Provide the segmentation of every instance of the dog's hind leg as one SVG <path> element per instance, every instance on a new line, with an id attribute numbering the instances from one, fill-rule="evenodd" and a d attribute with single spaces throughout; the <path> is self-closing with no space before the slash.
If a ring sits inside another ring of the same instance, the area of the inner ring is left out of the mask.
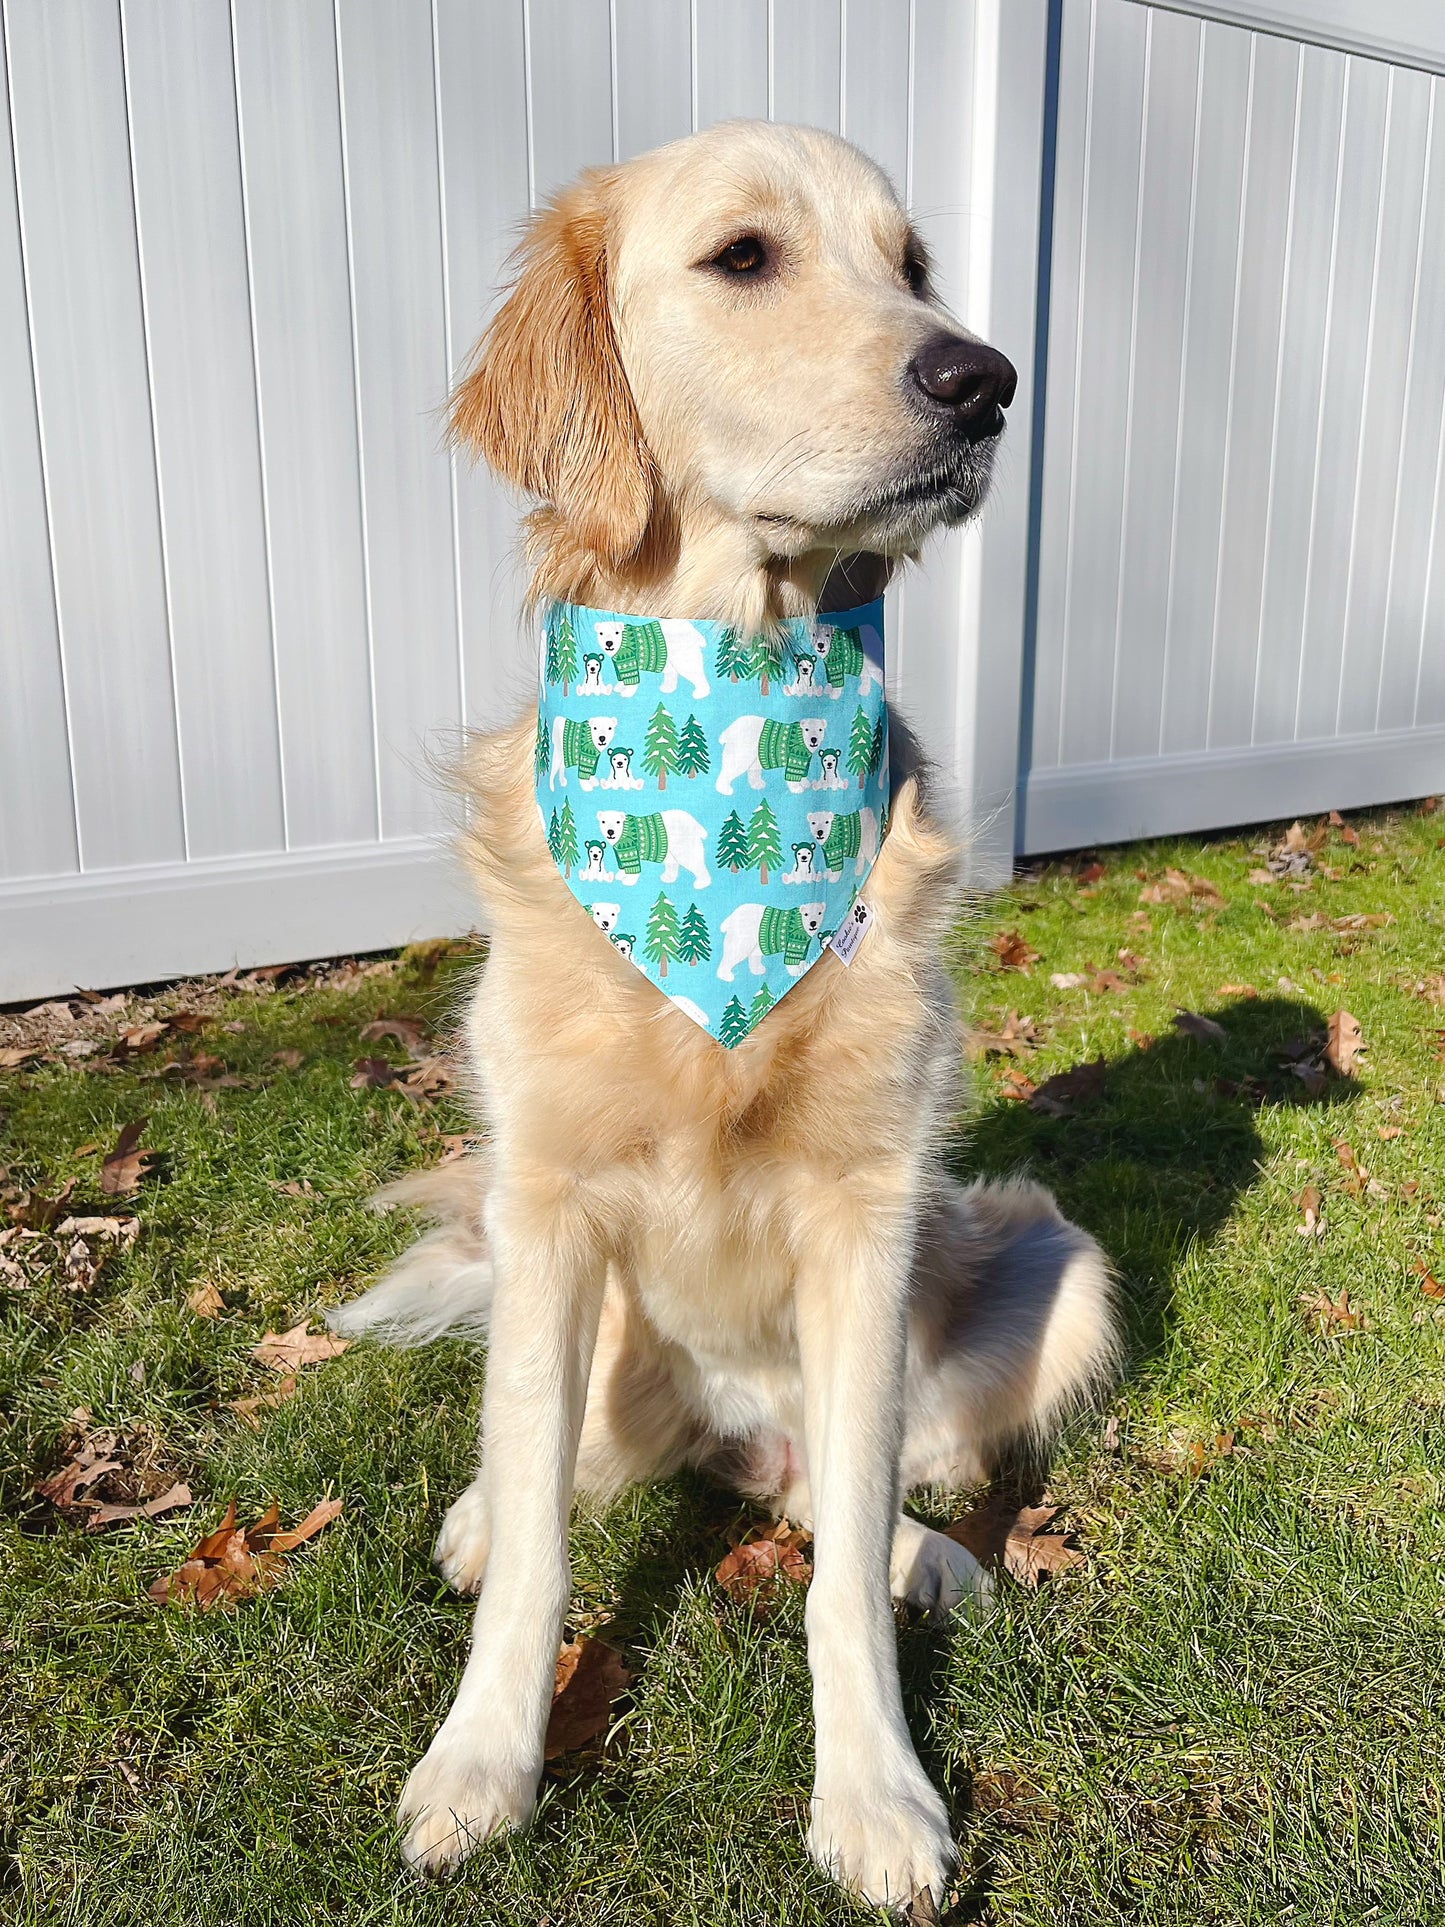
<path id="1" fill-rule="evenodd" d="M 912 1284 L 902 1477 L 904 1488 L 927 1483 L 961 1486 L 979 1482 L 994 1470 L 999 1453 L 1011 1444 L 1042 1445 L 1061 1416 L 1109 1381 L 1119 1352 L 1108 1264 L 1093 1238 L 1061 1215 L 1050 1193 L 1029 1181 L 940 1185 L 920 1223 Z"/>

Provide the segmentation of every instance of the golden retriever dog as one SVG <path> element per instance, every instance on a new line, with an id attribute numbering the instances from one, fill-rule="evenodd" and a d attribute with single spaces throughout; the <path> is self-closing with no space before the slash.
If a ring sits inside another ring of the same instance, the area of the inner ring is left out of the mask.
<path id="1" fill-rule="evenodd" d="M 874 925 L 850 968 L 825 954 L 739 1047 L 727 1050 L 674 1010 L 573 899 L 548 853 L 534 794 L 535 709 L 470 750 L 466 854 L 489 913 L 490 953 L 470 1005 L 465 1048 L 489 1136 L 484 1153 L 400 1188 L 443 1221 L 335 1323 L 405 1343 L 472 1328 L 488 1335 L 480 1472 L 446 1515 L 435 1558 L 457 1589 L 481 1594 L 459 1694 L 401 1798 L 407 1860 L 437 1870 L 532 1814 L 569 1580 L 569 1505 L 692 1465 L 711 1466 L 815 1535 L 806 1618 L 817 1733 L 809 1851 L 846 1889 L 873 1905 L 943 1894 L 957 1859 L 946 1808 L 918 1762 L 901 1707 L 892 1600 L 947 1611 L 988 1584 L 965 1549 L 900 1510 L 908 1487 L 979 1480 L 1008 1441 L 1038 1436 L 1107 1371 L 1115 1347 L 1107 1268 L 1096 1246 L 1033 1184 L 958 1186 L 939 1168 L 939 1135 L 957 1100 L 959 1035 L 939 954 L 957 858 L 905 727 L 892 722 L 893 812 L 866 891 Z M 520 249 L 516 279 L 452 399 L 455 434 L 536 503 L 526 525 L 533 598 L 728 622 L 766 638 L 783 619 L 864 601 L 938 526 L 963 521 L 980 505 L 1015 377 L 1006 360 L 953 322 L 932 291 L 925 247 L 880 169 L 840 138 L 807 129 L 733 122 L 580 179 L 534 218 Z"/>

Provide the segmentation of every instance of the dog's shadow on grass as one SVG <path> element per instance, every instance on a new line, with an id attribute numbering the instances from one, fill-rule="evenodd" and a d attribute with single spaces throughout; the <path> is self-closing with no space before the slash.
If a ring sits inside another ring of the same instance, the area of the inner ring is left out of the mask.
<path id="1" fill-rule="evenodd" d="M 1068 1100 L 1063 1116 L 997 1095 L 982 1098 L 949 1153 L 948 1163 L 958 1178 L 1000 1178 L 1026 1172 L 1053 1190 L 1062 1209 L 1096 1237 L 1117 1273 L 1125 1346 L 1124 1379 L 1139 1371 L 1168 1342 L 1177 1273 L 1193 1249 L 1218 1234 L 1259 1174 L 1266 1146 L 1257 1123 L 1261 1106 L 1346 1106 L 1358 1092 L 1352 1081 L 1329 1074 L 1323 1063 L 1327 1020 L 1303 999 L 1259 996 L 1209 1014 L 1223 1036 L 1174 1030 L 1107 1061 L 1098 1093 Z M 727 1531 L 747 1507 L 698 1473 L 673 1480 L 669 1529 L 648 1535 L 616 1582 L 615 1625 L 624 1638 L 655 1625 L 686 1580 L 707 1573 L 727 1551 Z M 914 1732 L 927 1728 L 926 1709 L 938 1694 L 956 1632 L 946 1622 L 912 1627 L 901 1652 L 906 1703 Z M 1049 1468 L 1035 1453 L 1000 1466 L 990 1497 L 1017 1503 L 1037 1501 Z M 989 1870 L 976 1867 L 967 1891 L 946 1918 L 955 1924 L 976 1920 L 989 1909 Z M 963 1828 L 972 1801 L 965 1783 L 955 1817 Z M 995 1084 L 990 1073 L 980 1072 L 978 1086 Z M 561 1799 L 572 1798 L 564 1772 Z"/>

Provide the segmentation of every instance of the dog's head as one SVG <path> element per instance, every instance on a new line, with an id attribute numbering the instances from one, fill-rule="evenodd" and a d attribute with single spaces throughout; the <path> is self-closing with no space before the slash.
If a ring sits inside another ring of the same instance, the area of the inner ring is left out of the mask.
<path id="1" fill-rule="evenodd" d="M 981 502 L 1016 376 L 1009 363 L 950 319 L 933 290 L 925 247 L 880 168 L 843 140 L 817 130 L 733 121 L 610 169 L 591 170 L 536 215 L 520 248 L 517 277 L 453 399 L 453 428 L 504 476 L 543 503 L 535 528 L 558 572 L 639 570 L 641 557 L 728 530 L 756 565 L 824 550 L 907 554 L 936 526 L 965 519 Z"/>

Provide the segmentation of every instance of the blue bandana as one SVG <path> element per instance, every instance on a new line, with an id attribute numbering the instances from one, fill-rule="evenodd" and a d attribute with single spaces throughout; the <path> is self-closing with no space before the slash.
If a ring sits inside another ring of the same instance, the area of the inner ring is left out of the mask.
<path id="1" fill-rule="evenodd" d="M 609 941 L 680 1010 L 728 1048 L 738 1045 L 830 944 L 848 961 L 865 926 L 866 906 L 853 910 L 886 830 L 889 792 L 882 600 L 849 611 L 785 624 L 780 647 L 709 620 L 650 619 L 555 603 L 546 612 L 535 757 L 538 802 L 550 852 L 568 887 Z"/>

